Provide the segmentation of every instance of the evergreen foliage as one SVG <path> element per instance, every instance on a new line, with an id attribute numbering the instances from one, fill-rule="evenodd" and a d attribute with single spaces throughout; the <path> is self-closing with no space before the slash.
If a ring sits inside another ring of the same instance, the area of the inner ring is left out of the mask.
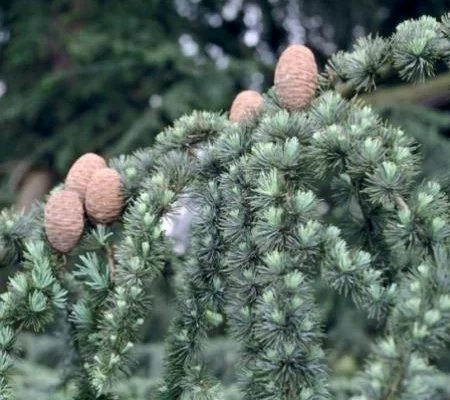
<path id="1" fill-rule="evenodd" d="M 392 74 L 396 74 L 402 79 L 408 81 L 421 81 L 433 76 L 440 63 L 448 63 L 449 45 L 449 21 L 448 16 L 444 16 L 440 23 L 434 18 L 428 16 L 424 16 L 418 19 L 406 21 L 397 26 L 396 32 L 389 38 L 385 39 L 378 36 L 361 37 L 356 43 L 351 52 L 339 52 L 332 56 L 327 66 L 323 85 L 328 86 L 337 82 L 344 82 L 348 85 L 345 90 L 368 91 L 374 88 L 378 79 L 387 77 Z"/>
<path id="2" fill-rule="evenodd" d="M 207 2 L 188 0 L 117 1 L 87 0 L 9 0 L 0 2 L 0 123 L 3 145 L 0 149 L 0 204 L 4 206 L 21 201 L 26 195 L 25 187 L 33 187 L 31 175 L 49 188 L 63 177 L 74 159 L 87 151 L 102 153 L 109 158 L 153 143 L 156 133 L 171 121 L 193 109 L 223 110 L 227 108 L 229 99 L 241 89 L 250 87 L 259 90 L 271 83 L 272 65 L 280 51 L 289 43 L 300 42 L 311 48 L 322 65 L 337 48 L 346 50 L 356 37 L 371 31 L 386 35 L 391 33 L 400 20 L 426 14 L 437 16 L 446 11 L 446 0 L 412 0 L 405 4 L 403 0 L 351 0 L 344 3 L 282 0 L 211 0 Z M 41 200 L 47 189 L 43 188 L 37 195 Z"/>
<path id="3" fill-rule="evenodd" d="M 44 234 L 41 206 L 26 216 L 4 211 L 0 223 L 2 265 L 20 264 L 23 268 L 12 276 L 0 304 L 0 399 L 12 399 L 11 381 L 16 337 L 24 327 L 39 331 L 57 319 L 62 319 L 72 346 L 71 369 L 65 383 L 75 385 L 75 399 L 116 399 L 116 382 L 131 372 L 132 350 L 137 344 L 145 318 L 152 307 L 152 284 L 169 266 L 173 271 L 172 283 L 177 297 L 177 312 L 167 339 L 164 376 L 151 397 L 168 400 L 237 398 L 275 400 L 346 398 L 356 400 L 444 399 L 448 393 L 442 383 L 449 375 L 439 367 L 439 356 L 450 340 L 450 206 L 447 192 L 438 181 L 420 181 L 421 159 L 417 143 L 401 129 L 390 125 L 357 98 L 347 101 L 334 84 L 347 84 L 351 91 L 373 90 L 385 67 L 409 82 L 431 77 L 437 64 L 449 62 L 448 15 L 439 22 L 427 16 L 400 24 L 391 39 L 361 38 L 351 53 L 338 53 L 329 63 L 315 99 L 304 110 L 286 111 L 272 89 L 265 94 L 263 108 L 240 123 L 229 122 L 223 113 L 200 111 L 182 117 L 158 136 L 153 147 L 111 160 L 108 165 L 120 172 L 126 206 L 120 221 L 107 227 L 87 221 L 84 235 L 76 249 L 66 256 L 53 251 Z M 346 385 L 338 385 L 327 356 L 327 311 L 320 293 L 328 293 L 375 324 L 370 350 Z M 228 387 L 209 372 L 204 355 L 210 335 L 217 331 L 231 334 L 240 360 L 235 367 L 237 386 Z M 187 255 L 177 257 L 161 226 L 161 220 L 182 208 L 188 205 L 194 218 Z M 322 190 L 333 195 L 328 206 L 320 198 Z"/>

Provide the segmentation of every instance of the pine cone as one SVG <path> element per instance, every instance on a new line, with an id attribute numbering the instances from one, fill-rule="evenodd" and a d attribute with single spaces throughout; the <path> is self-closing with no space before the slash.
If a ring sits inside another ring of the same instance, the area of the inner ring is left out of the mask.
<path id="1" fill-rule="evenodd" d="M 289 110 L 298 110 L 303 108 L 309 104 L 314 97 L 318 81 L 318 71 L 314 56 L 310 49 L 301 45 L 290 45 L 281 55 L 276 66 L 274 79 L 275 91 L 282 105 Z"/>
<path id="2" fill-rule="evenodd" d="M 70 169 L 67 175 L 65 185 L 66 189 L 74 191 L 79 195 L 82 202 L 84 203 L 87 186 L 93 174 L 99 169 L 107 167 L 105 160 L 97 154 L 91 153 L 86 153 L 75 161 L 75 162 Z"/>
<path id="3" fill-rule="evenodd" d="M 235 98 L 233 102 L 230 110 L 229 119 L 230 121 L 239 123 L 249 118 L 255 117 L 259 112 L 263 106 L 263 98 L 260 93 L 251 90 L 247 90 L 239 93 Z"/>
<path id="4" fill-rule="evenodd" d="M 120 217 L 121 211 L 124 205 L 124 200 L 122 192 L 122 188 L 121 179 L 119 173 L 113 169 L 109 168 L 104 168 L 95 172 L 90 181 L 87 187 L 85 204 L 87 213 L 90 218 L 97 223 L 106 224 L 111 223 Z"/>
<path id="5" fill-rule="evenodd" d="M 62 190 L 51 195 L 48 200 L 45 209 L 45 229 L 48 240 L 54 249 L 62 253 L 67 253 L 76 246 L 83 231 L 84 225 L 84 212 L 82 203 L 79 198 L 78 193 L 66 190 Z"/>

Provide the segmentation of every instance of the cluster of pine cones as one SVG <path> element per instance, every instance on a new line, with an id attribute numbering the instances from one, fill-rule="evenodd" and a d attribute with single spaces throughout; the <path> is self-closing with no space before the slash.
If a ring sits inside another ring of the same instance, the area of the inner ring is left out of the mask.
<path id="1" fill-rule="evenodd" d="M 291 45 L 282 53 L 277 63 L 274 76 L 274 84 L 275 92 L 280 103 L 283 107 L 291 111 L 300 110 L 306 107 L 314 97 L 318 82 L 318 68 L 313 54 L 310 49 L 302 45 Z M 230 121 L 239 123 L 249 118 L 255 117 L 262 108 L 264 101 L 261 94 L 252 90 L 245 90 L 237 95 L 231 107 L 229 117 Z"/>
<path id="2" fill-rule="evenodd" d="M 87 153 L 78 159 L 70 169 L 66 179 L 64 190 L 53 193 L 48 200 L 45 210 L 45 229 L 48 240 L 53 248 L 62 253 L 66 253 L 72 250 L 77 244 L 84 229 L 85 219 L 85 212 L 90 220 L 95 223 L 106 224 L 112 223 L 120 217 L 124 204 L 120 175 L 114 169 L 108 168 L 104 159 L 94 153 Z M 314 97 L 318 82 L 318 70 L 313 53 L 307 47 L 300 45 L 291 45 L 281 54 L 276 67 L 274 77 L 275 92 L 281 105 L 291 111 L 300 110 L 306 107 Z M 255 91 L 247 90 L 238 94 L 234 100 L 230 110 L 229 117 L 230 121 L 239 123 L 257 116 L 262 109 L 264 101 L 262 95 Z"/>
<path id="3" fill-rule="evenodd" d="M 122 193 L 122 187 L 121 178 L 118 172 L 112 168 L 108 168 L 104 159 L 98 155 L 91 153 L 87 153 L 80 157 L 71 167 L 66 178 L 64 189 L 50 195 L 45 208 L 45 231 L 50 245 L 56 250 L 62 253 L 70 252 L 77 244 L 83 232 L 85 223 L 85 211 L 87 216 L 93 223 L 104 224 L 110 224 L 120 217 L 124 203 L 124 197 Z"/>

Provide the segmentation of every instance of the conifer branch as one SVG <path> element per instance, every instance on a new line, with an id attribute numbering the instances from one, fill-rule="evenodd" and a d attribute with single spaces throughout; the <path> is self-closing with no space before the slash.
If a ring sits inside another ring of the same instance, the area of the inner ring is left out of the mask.
<path id="1" fill-rule="evenodd" d="M 169 251 L 169 244 L 164 238 L 159 224 L 162 216 L 169 211 L 195 178 L 197 169 L 195 159 L 196 153 L 186 154 L 185 150 L 192 150 L 198 144 L 202 144 L 217 136 L 223 128 L 224 118 L 216 114 L 208 113 L 194 113 L 193 115 L 181 118 L 174 126 L 158 136 L 155 148 L 160 156 L 155 162 L 153 176 L 145 180 L 140 189 L 140 194 L 127 211 L 124 218 L 124 239 L 117 246 L 116 261 L 116 286 L 106 303 L 108 307 L 102 311 L 96 343 L 96 353 L 88 367 L 93 385 L 99 394 L 106 392 L 115 374 L 125 371 L 129 352 L 137 338 L 144 318 L 150 308 L 149 287 L 155 276 L 162 270 L 165 258 Z"/>
<path id="2" fill-rule="evenodd" d="M 439 63 L 448 63 L 450 44 L 450 39 L 448 33 L 449 18 L 446 14 L 440 21 L 428 16 L 424 16 L 416 20 L 405 21 L 397 26 L 396 31 L 390 38 L 385 38 L 369 36 L 358 39 L 350 52 L 339 52 L 332 56 L 321 77 L 321 86 L 323 90 L 334 89 L 345 97 L 352 97 L 355 93 L 372 91 L 376 89 L 376 85 L 390 77 L 397 75 L 403 80 L 408 81 L 418 82 L 434 76 L 436 68 Z"/>
<path id="3" fill-rule="evenodd" d="M 165 382 L 159 393 L 160 399 L 176 399 L 181 397 L 191 389 L 184 383 L 194 372 L 196 376 L 202 376 L 205 383 L 212 380 L 203 370 L 201 360 L 201 350 L 209 330 L 223 322 L 225 307 L 230 297 L 230 269 L 225 254 L 227 243 L 224 237 L 225 233 L 221 228 L 222 215 L 226 209 L 224 196 L 227 192 L 222 190 L 223 183 L 222 178 L 217 179 L 220 172 L 228 170 L 229 164 L 249 150 L 250 137 L 246 137 L 250 132 L 251 120 L 247 120 L 248 125 L 242 128 L 235 124 L 227 124 L 221 135 L 202 148 L 202 154 L 199 165 L 198 178 L 190 190 L 192 194 L 190 201 L 194 204 L 191 207 L 196 216 L 192 230 L 191 244 L 187 261 L 181 279 L 185 284 L 178 300 L 179 312 L 172 326 L 172 331 L 169 337 L 166 360 L 166 377 Z"/>
<path id="4" fill-rule="evenodd" d="M 0 348 L 1 352 L 0 363 L 0 398 L 9 399 L 12 394 L 9 380 L 14 363 L 14 344 L 21 331 L 25 328 L 29 328 L 35 331 L 42 331 L 47 324 L 52 321 L 57 311 L 65 308 L 66 292 L 61 286 L 52 272 L 51 267 L 52 263 L 51 256 L 47 251 L 42 241 L 32 241 L 25 243 L 23 256 L 25 270 L 17 274 L 9 280 L 8 291 L 1 296 L 0 311 L 0 321 L 2 325 L 0 332 Z"/>

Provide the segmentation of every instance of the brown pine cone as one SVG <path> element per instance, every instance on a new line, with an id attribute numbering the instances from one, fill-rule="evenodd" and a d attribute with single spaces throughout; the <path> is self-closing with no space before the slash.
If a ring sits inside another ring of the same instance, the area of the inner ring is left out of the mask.
<path id="1" fill-rule="evenodd" d="M 290 45 L 281 55 L 276 66 L 274 79 L 275 91 L 282 105 L 289 110 L 298 110 L 303 108 L 309 104 L 314 97 L 318 82 L 318 68 L 313 54 L 310 49 L 302 45 Z"/>
<path id="2" fill-rule="evenodd" d="M 79 198 L 78 193 L 66 190 L 62 190 L 51 195 L 46 204 L 44 217 L 45 223 L 45 231 L 50 245 L 56 250 L 62 253 L 66 253 L 70 251 L 76 246 L 83 231 L 84 225 L 84 212 L 82 203 Z"/>
<path id="3" fill-rule="evenodd" d="M 74 191 L 79 195 L 82 202 L 84 203 L 87 186 L 93 174 L 99 169 L 107 167 L 105 160 L 99 155 L 92 153 L 86 153 L 75 161 L 75 162 L 70 169 L 67 175 L 65 185 L 66 189 Z"/>
<path id="4" fill-rule="evenodd" d="M 239 93 L 235 98 L 231 106 L 229 117 L 230 121 L 239 123 L 244 121 L 247 119 L 255 117 L 259 113 L 263 106 L 263 98 L 260 93 L 251 90 L 247 90 Z"/>
<path id="5" fill-rule="evenodd" d="M 85 205 L 87 214 L 95 223 L 108 224 L 113 222 L 119 218 L 124 204 L 124 198 L 122 192 L 122 188 L 121 179 L 119 173 L 113 169 L 109 168 L 104 168 L 95 172 L 90 181 L 87 187 Z"/>

